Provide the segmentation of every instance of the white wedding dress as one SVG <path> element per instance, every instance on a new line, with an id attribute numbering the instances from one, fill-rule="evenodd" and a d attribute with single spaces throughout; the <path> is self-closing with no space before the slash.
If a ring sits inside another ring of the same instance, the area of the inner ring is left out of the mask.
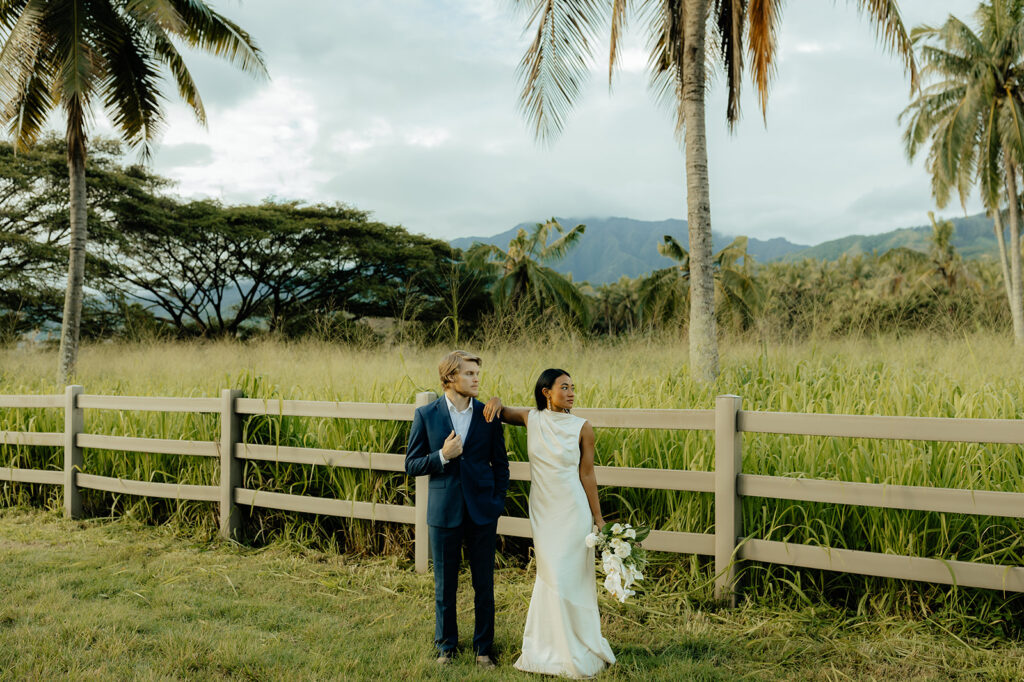
<path id="1" fill-rule="evenodd" d="M 585 420 L 567 413 L 530 410 L 527 421 L 527 447 L 531 470 L 529 513 L 535 549 L 537 575 L 527 617 L 521 655 L 513 666 L 523 671 L 579 678 L 592 676 L 616 660 L 606 639 L 601 635 L 595 575 L 595 549 L 586 547 L 585 538 L 593 527 L 593 517 L 579 475 L 580 448 L 579 435 Z"/>

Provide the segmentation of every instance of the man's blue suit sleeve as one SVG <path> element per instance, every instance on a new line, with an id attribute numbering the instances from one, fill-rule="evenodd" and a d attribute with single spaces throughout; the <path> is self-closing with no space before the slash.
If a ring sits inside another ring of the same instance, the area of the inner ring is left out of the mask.
<path id="1" fill-rule="evenodd" d="M 430 450 L 426 429 L 420 409 L 416 409 L 410 433 L 405 460 L 405 468 L 408 475 L 413 476 L 421 476 L 441 473 L 443 469 L 439 452 L 434 452 Z"/>
<path id="2" fill-rule="evenodd" d="M 499 419 L 494 427 L 496 432 L 492 440 L 491 468 L 495 481 L 496 491 L 499 495 L 504 496 L 509 488 L 510 480 L 509 464 L 504 436 L 504 429 Z"/>

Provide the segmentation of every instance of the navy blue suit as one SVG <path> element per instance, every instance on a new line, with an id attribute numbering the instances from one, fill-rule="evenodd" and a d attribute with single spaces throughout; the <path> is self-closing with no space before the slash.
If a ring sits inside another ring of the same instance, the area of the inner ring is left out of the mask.
<path id="1" fill-rule="evenodd" d="M 439 454 L 446 438 L 454 430 L 446 401 L 443 396 L 432 403 L 416 410 L 410 432 L 405 464 L 407 474 L 414 476 L 430 476 L 427 516 L 434 566 L 435 588 L 435 644 L 442 653 L 452 653 L 457 646 L 456 593 L 462 547 L 464 543 L 473 581 L 475 621 L 473 646 L 478 655 L 491 654 L 494 632 L 493 575 L 497 519 L 502 514 L 510 478 L 503 429 L 498 418 L 488 424 L 482 416 L 483 404 L 472 398 L 473 414 L 460 456 L 442 464 Z"/>

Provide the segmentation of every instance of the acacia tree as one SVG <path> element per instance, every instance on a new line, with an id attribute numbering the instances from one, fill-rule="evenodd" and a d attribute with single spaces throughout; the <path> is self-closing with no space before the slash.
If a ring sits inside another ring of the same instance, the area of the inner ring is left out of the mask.
<path id="1" fill-rule="evenodd" d="M 246 32 L 201 0 L 0 0 L 0 36 L 4 45 L 0 57 L 0 119 L 20 149 L 30 147 L 42 133 L 48 115 L 59 106 L 64 119 L 67 162 L 70 182 L 70 246 L 59 359 L 58 381 L 65 384 L 74 369 L 77 356 L 82 307 L 87 238 L 86 164 L 89 118 L 99 104 L 127 143 L 141 146 L 143 158 L 148 159 L 164 118 L 162 81 L 169 72 L 179 94 L 202 124 L 207 120 L 201 97 L 176 45 L 176 41 L 224 58 L 252 75 L 266 76 L 266 69 L 257 46 Z"/>
<path id="2" fill-rule="evenodd" d="M 699 381 L 710 381 L 718 375 L 718 351 L 715 312 L 709 181 L 705 124 L 705 99 L 708 64 L 718 61 L 725 73 L 728 90 L 727 119 L 731 128 L 740 117 L 740 95 L 745 51 L 750 59 L 750 70 L 764 114 L 769 87 L 776 69 L 776 44 L 784 0 L 517 0 L 530 8 L 528 25 L 536 23 L 536 35 L 520 63 L 519 76 L 522 83 L 520 105 L 538 140 L 551 141 L 560 131 L 588 76 L 593 41 L 606 24 L 610 27 L 609 82 L 616 67 L 618 46 L 630 17 L 646 22 L 651 53 L 648 62 L 652 92 L 675 112 L 676 134 L 684 144 L 688 228 L 691 265 L 689 331 L 690 370 Z M 911 47 L 894 0 L 857 0 L 856 4 L 865 12 L 886 44 L 901 55 L 914 83 L 917 76 Z"/>
<path id="3" fill-rule="evenodd" d="M 456 255 L 445 242 L 405 232 L 404 228 L 371 221 L 367 212 L 343 205 L 301 205 L 295 202 L 225 207 L 214 201 L 197 201 L 181 204 L 167 197 L 151 196 L 123 202 L 115 208 L 118 232 L 102 252 L 111 285 L 126 298 L 142 302 L 157 320 L 181 335 L 236 336 L 264 326 L 271 331 L 293 335 L 308 332 L 318 318 L 338 313 L 354 321 L 366 316 L 391 317 L 395 300 L 412 298 L 420 303 L 417 318 L 438 318 L 441 303 L 433 293 L 441 288 L 443 269 Z"/>
<path id="4" fill-rule="evenodd" d="M 28 152 L 15 153 L 13 144 L 0 141 L 0 336 L 13 340 L 25 333 L 60 324 L 68 258 L 69 212 L 69 181 L 64 140 L 49 133 Z M 115 238 L 118 227 L 113 217 L 116 208 L 124 203 L 148 196 L 170 183 L 137 165 L 123 165 L 123 146 L 116 141 L 94 137 L 89 144 L 90 172 L 90 198 L 88 216 L 90 247 L 87 263 L 92 289 L 105 290 L 104 274 L 106 267 L 99 252 Z M 86 296 L 83 302 L 82 335 L 86 336 L 103 331 L 96 323 L 110 316 L 110 308 L 97 298 Z"/>
<path id="5" fill-rule="evenodd" d="M 975 183 L 979 186 L 981 199 L 993 221 L 1016 343 L 1024 345 L 1024 310 L 1022 282 L 1018 179 L 1024 160 L 1024 39 L 1024 0 L 993 0 L 980 6 L 975 15 L 980 29 L 976 32 L 952 14 L 941 27 L 919 26 L 911 34 L 923 65 L 922 75 L 930 82 L 900 115 L 908 121 L 904 136 L 908 157 L 913 159 L 926 146 L 930 147 L 925 165 L 932 176 L 932 192 L 940 208 L 945 206 L 956 191 L 964 208 Z M 1009 248 L 1005 244 L 1002 206 L 1007 207 Z"/>

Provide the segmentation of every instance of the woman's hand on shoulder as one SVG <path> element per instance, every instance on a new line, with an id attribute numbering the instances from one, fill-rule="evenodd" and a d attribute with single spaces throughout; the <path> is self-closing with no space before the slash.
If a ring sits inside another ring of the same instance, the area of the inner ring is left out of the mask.
<path id="1" fill-rule="evenodd" d="M 500 397 L 494 395 L 484 406 L 483 411 L 483 415 L 486 421 L 490 422 L 497 418 L 500 420 L 503 410 L 503 406 Z"/>
<path id="2" fill-rule="evenodd" d="M 501 422 L 514 425 L 526 426 L 528 411 L 526 408 L 516 408 L 503 405 L 500 397 L 494 396 L 485 404 L 483 411 L 483 416 L 487 422 L 491 422 L 496 418 Z"/>

